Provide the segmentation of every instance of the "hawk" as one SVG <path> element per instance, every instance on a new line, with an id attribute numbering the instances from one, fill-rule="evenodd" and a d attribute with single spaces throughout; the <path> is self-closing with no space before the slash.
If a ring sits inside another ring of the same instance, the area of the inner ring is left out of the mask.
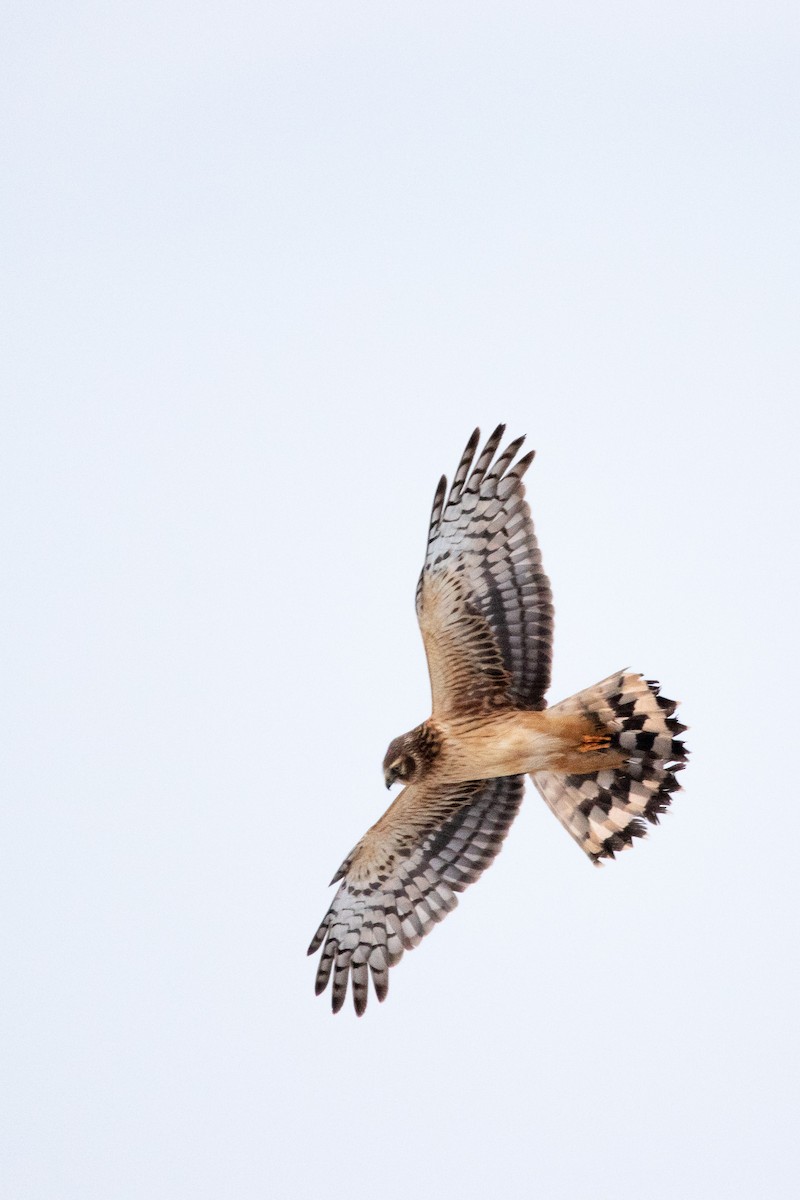
<path id="1" fill-rule="evenodd" d="M 657 683 L 625 669 L 549 709 L 544 698 L 550 684 L 553 606 L 522 483 L 535 452 L 517 458 L 524 439 L 515 439 L 498 454 L 506 427 L 498 425 L 478 455 L 480 431 L 472 433 L 448 491 L 446 476 L 440 480 L 433 502 L 425 559 L 416 592 L 416 610 L 426 652 L 432 691 L 432 716 L 390 743 L 383 764 L 386 787 L 402 781 L 403 790 L 345 859 L 331 882 L 341 884 L 310 946 L 309 955 L 323 946 L 315 987 L 319 995 L 332 977 L 332 1008 L 341 1010 L 350 978 L 355 1011 L 361 1016 L 367 1004 L 369 975 L 380 1002 L 388 995 L 388 970 L 457 904 L 457 894 L 478 878 L 496 856 L 522 801 L 525 776 L 529 776 L 547 805 L 592 862 L 598 864 L 633 843 L 668 807 L 688 752 L 677 736 L 686 728 L 673 717 L 677 704 L 661 695 Z"/>

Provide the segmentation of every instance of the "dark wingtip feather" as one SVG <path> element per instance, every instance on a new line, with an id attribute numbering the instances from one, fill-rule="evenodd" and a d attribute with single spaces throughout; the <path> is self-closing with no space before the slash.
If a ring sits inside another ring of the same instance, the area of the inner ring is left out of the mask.
<path id="1" fill-rule="evenodd" d="M 510 473 L 520 479 L 522 478 L 530 466 L 535 457 L 536 451 L 532 449 L 518 462 Z"/>
<path id="2" fill-rule="evenodd" d="M 439 528 L 444 507 L 445 499 L 447 491 L 447 479 L 446 475 L 442 475 L 438 483 L 435 493 L 432 505 L 429 523 L 429 542 Z"/>
<path id="3" fill-rule="evenodd" d="M 476 427 L 467 443 L 454 476 L 447 500 L 447 504 L 456 503 L 461 495 L 464 483 L 471 468 L 475 453 L 480 440 L 480 429 Z"/>
<path id="4" fill-rule="evenodd" d="M 366 987 L 353 987 L 353 994 L 354 1008 L 358 1017 L 363 1016 L 367 1006 L 367 991 Z"/>
<path id="5" fill-rule="evenodd" d="M 461 457 L 461 463 L 468 459 L 471 462 L 480 442 L 481 433 L 479 427 L 475 427 L 466 445 Z"/>
<path id="6" fill-rule="evenodd" d="M 332 1012 L 335 1014 L 341 1010 L 345 1002 L 347 990 L 347 982 L 349 974 L 349 970 L 345 973 L 343 981 L 334 977 L 332 991 L 331 1004 Z"/>
<path id="7" fill-rule="evenodd" d="M 330 911 L 322 921 L 309 946 L 307 951 L 307 955 L 314 954 L 322 944 L 329 925 L 330 917 Z"/>
<path id="8" fill-rule="evenodd" d="M 478 490 L 487 472 L 505 430 L 505 425 L 501 424 L 497 426 L 486 442 L 470 474 L 467 484 L 468 490 L 474 491 Z"/>
<path id="9" fill-rule="evenodd" d="M 502 479 L 506 471 L 525 441 L 525 434 L 514 440 L 506 447 L 498 458 L 493 467 L 490 475 L 498 480 Z"/>

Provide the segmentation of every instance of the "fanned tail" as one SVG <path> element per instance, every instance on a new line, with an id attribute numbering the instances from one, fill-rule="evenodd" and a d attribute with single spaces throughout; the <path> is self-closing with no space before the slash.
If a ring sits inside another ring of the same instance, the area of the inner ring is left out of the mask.
<path id="1" fill-rule="evenodd" d="M 625 766 L 586 774 L 563 774 L 539 771 L 530 777 L 552 811 L 595 864 L 630 846 L 635 838 L 646 835 L 645 821 L 655 825 L 671 803 L 672 794 L 681 788 L 675 776 L 684 767 L 688 752 L 677 736 L 687 728 L 673 717 L 678 703 L 660 695 L 658 683 L 623 670 L 549 709 L 563 714 L 582 713 L 610 736 L 610 747 L 626 754 Z"/>

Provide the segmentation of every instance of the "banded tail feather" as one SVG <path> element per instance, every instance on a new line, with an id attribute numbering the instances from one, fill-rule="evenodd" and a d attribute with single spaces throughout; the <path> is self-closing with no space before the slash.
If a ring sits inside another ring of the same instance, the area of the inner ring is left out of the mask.
<path id="1" fill-rule="evenodd" d="M 678 735 L 687 728 L 673 717 L 678 703 L 661 696 L 658 683 L 623 670 L 551 708 L 550 712 L 580 713 L 591 718 L 598 728 L 611 735 L 610 747 L 626 754 L 626 765 L 589 774 L 561 774 L 539 771 L 530 778 L 556 817 L 595 864 L 630 846 L 635 838 L 646 835 L 646 822 L 656 824 L 671 802 L 672 794 L 681 788 L 675 776 L 683 768 L 688 752 Z"/>

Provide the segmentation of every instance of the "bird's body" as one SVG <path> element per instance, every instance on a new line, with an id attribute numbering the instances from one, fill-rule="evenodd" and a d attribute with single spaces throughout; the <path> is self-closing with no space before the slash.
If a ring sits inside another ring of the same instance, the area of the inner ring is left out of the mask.
<path id="1" fill-rule="evenodd" d="M 356 1012 L 364 1012 L 370 974 L 379 1000 L 388 994 L 388 969 L 456 904 L 456 893 L 475 880 L 495 857 L 519 807 L 528 775 L 551 810 L 593 862 L 612 857 L 645 833 L 644 820 L 655 824 L 670 802 L 687 751 L 676 737 L 685 727 L 674 719 L 675 703 L 660 696 L 658 684 L 624 670 L 548 709 L 544 698 L 550 682 L 553 606 L 521 480 L 534 454 L 515 461 L 521 437 L 495 457 L 504 431 L 499 425 L 476 459 L 479 431 L 470 438 L 449 490 L 443 477 L 435 494 L 425 560 L 415 600 L 431 678 L 432 716 L 392 742 L 383 761 L 386 785 L 401 780 L 406 786 L 348 856 L 333 879 L 342 883 L 308 951 L 324 946 L 317 976 L 318 993 L 333 975 L 333 1009 L 340 1010 L 351 978 Z"/>
<path id="2" fill-rule="evenodd" d="M 478 720 L 466 717 L 435 721 L 431 718 L 409 735 L 430 747 L 426 765 L 441 783 L 453 783 L 556 770 L 566 774 L 585 774 L 620 766 L 625 758 L 619 751 L 611 749 L 594 724 L 585 717 L 551 710 L 535 711 L 505 709 Z"/>

